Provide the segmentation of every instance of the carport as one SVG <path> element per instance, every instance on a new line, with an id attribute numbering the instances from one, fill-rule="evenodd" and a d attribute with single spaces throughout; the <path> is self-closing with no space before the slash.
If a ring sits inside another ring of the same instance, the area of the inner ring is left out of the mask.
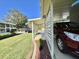
<path id="1" fill-rule="evenodd" d="M 54 22 L 58 22 L 63 21 L 61 22 L 65 21 L 69 21 L 71 19 L 67 18 L 69 17 L 69 13 L 71 12 L 69 12 L 71 5 L 76 1 L 74 0 L 43 0 L 39 1 L 41 2 L 40 6 L 41 4 L 41 16 L 45 21 L 44 20 L 45 28 L 45 38 L 47 42 L 48 46 L 52 59 L 55 57 L 53 57 L 54 55 L 54 42 L 53 37 L 54 39 L 53 34 L 53 26 Z"/>
<path id="2" fill-rule="evenodd" d="M 77 0 L 41 0 L 41 5 L 40 3 L 41 7 L 41 16 L 43 17 L 47 17 L 48 13 L 49 13 L 49 9 L 52 8 L 52 11 L 53 15 L 52 13 L 53 17 L 52 15 L 53 19 L 51 19 L 55 21 L 59 20 L 63 20 L 67 18 L 68 15 L 69 17 L 69 10 L 71 6 L 73 3 L 74 2 Z"/>
<path id="3" fill-rule="evenodd" d="M 75 0 L 54 0 L 53 5 L 53 9 L 54 21 L 61 20 L 69 20 L 67 18 L 69 15 L 69 11 L 72 4 Z"/>

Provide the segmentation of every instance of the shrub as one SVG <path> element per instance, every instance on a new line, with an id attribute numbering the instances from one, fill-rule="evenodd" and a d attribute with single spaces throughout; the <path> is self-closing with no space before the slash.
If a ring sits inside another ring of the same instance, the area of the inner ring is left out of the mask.
<path id="1" fill-rule="evenodd" d="M 40 50 L 42 50 L 44 45 L 44 40 L 40 39 Z"/>
<path id="2" fill-rule="evenodd" d="M 11 32 L 11 34 L 15 34 L 16 29 L 12 29 Z"/>
<path id="3" fill-rule="evenodd" d="M 0 40 L 6 38 L 7 38 L 11 35 L 1 35 L 0 38 Z"/>

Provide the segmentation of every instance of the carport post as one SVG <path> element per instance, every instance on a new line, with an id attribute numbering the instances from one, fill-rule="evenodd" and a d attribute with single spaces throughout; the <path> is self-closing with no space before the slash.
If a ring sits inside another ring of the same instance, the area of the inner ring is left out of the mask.
<path id="1" fill-rule="evenodd" d="M 34 39 L 34 25 L 32 21 L 32 42 Z"/>
<path id="2" fill-rule="evenodd" d="M 36 52 L 36 48 L 34 47 L 36 47 L 34 41 L 34 22 L 32 20 L 32 37 L 33 49 L 32 55 L 32 59 L 35 59 Z"/>

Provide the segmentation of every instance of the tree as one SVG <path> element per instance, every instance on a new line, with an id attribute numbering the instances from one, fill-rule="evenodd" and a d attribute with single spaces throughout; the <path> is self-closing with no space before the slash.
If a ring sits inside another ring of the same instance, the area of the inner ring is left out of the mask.
<path id="1" fill-rule="evenodd" d="M 12 11 L 11 9 L 8 13 L 8 14 L 5 19 L 6 19 L 6 22 L 16 24 L 16 27 L 19 28 L 25 27 L 24 26 L 27 21 L 27 17 L 25 16 L 17 10 L 13 9 Z"/>

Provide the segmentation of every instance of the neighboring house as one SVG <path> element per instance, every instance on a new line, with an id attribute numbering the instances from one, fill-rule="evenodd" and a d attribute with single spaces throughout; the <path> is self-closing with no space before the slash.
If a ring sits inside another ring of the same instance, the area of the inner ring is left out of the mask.
<path id="1" fill-rule="evenodd" d="M 41 15 L 42 17 L 41 18 L 45 19 L 45 35 L 42 37 L 45 37 L 47 43 L 50 53 L 52 59 L 54 59 L 54 56 L 53 58 L 54 54 L 54 44 L 53 31 L 53 26 L 54 22 L 65 21 L 66 20 L 70 20 L 68 19 L 69 15 L 69 11 L 70 7 L 75 0 L 41 0 L 40 3 L 41 11 Z"/>
<path id="2" fill-rule="evenodd" d="M 11 23 L 1 22 L 0 25 L 0 33 L 9 32 L 13 29 L 16 29 L 16 25 Z"/>
<path id="3" fill-rule="evenodd" d="M 28 23 L 24 23 L 26 24 L 21 28 L 18 28 L 16 32 L 19 33 L 31 32 L 32 32 L 32 30 L 28 25 Z"/>

